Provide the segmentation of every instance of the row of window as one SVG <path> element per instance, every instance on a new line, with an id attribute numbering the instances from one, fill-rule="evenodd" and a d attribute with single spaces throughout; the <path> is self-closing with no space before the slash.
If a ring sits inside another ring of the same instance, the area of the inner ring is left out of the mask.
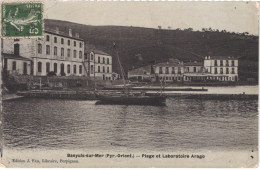
<path id="1" fill-rule="evenodd" d="M 46 64 L 46 73 L 49 73 L 50 71 L 50 64 L 48 61 Z M 42 72 L 42 62 L 38 62 L 38 72 Z M 60 73 L 65 73 L 64 64 L 61 64 L 60 67 Z M 69 63 L 67 66 L 67 74 L 70 74 L 71 72 L 71 66 Z M 73 74 L 77 74 L 77 65 L 73 65 Z M 54 63 L 54 70 L 52 70 L 56 73 L 57 73 L 57 69 L 58 65 L 57 63 Z M 82 65 L 79 65 L 79 74 L 82 74 Z"/>
<path id="2" fill-rule="evenodd" d="M 50 55 L 50 45 L 46 45 L 46 55 Z M 55 45 L 53 52 L 54 56 L 57 56 L 58 54 L 58 49 Z M 38 44 L 38 53 L 41 54 L 42 54 L 42 44 Z M 64 48 L 61 48 L 60 52 L 60 56 L 64 57 L 62 56 L 64 56 Z M 70 57 L 71 55 L 71 50 L 69 49 L 67 49 L 67 57 Z M 77 58 L 77 50 L 74 50 L 73 53 L 73 57 L 76 58 Z M 82 59 L 82 51 L 79 51 L 79 58 Z"/>
<path id="3" fill-rule="evenodd" d="M 46 41 L 50 42 L 48 41 L 50 41 L 50 37 L 48 34 L 46 37 Z M 58 38 L 56 37 L 54 37 L 54 43 L 58 43 Z M 75 41 L 73 41 L 74 47 L 78 46 L 77 45 L 77 42 Z M 61 44 L 64 44 L 64 38 L 61 38 Z M 67 40 L 67 45 L 70 46 L 71 42 L 70 44 L 70 40 Z M 80 42 L 79 45 L 80 48 L 82 48 L 82 42 Z"/>
<path id="4" fill-rule="evenodd" d="M 108 74 L 110 72 L 110 68 L 108 66 L 106 70 L 105 67 L 105 66 L 102 67 L 102 71 L 103 73 L 107 73 L 105 72 L 107 71 Z M 91 65 L 90 73 L 93 74 L 94 74 L 94 67 L 95 66 Z M 98 71 L 96 72 L 100 73 L 101 72 L 101 68 L 99 65 L 98 67 Z"/>
<path id="5" fill-rule="evenodd" d="M 235 66 L 235 62 L 233 59 L 231 62 L 231 66 Z M 214 65 L 217 66 L 218 66 L 218 64 L 217 60 L 214 60 Z M 225 60 L 226 61 L 226 65 L 224 66 L 229 66 L 229 60 Z M 224 60 L 220 60 L 220 66 L 223 66 L 223 62 Z"/>
<path id="6" fill-rule="evenodd" d="M 229 74 L 230 72 L 229 68 L 226 68 L 226 73 L 225 74 Z M 235 74 L 235 68 L 232 68 L 231 73 L 231 74 Z M 224 74 L 223 70 L 223 68 L 220 68 L 220 74 Z M 219 69 L 215 68 L 215 74 L 218 74 L 218 70 Z"/>
<path id="7" fill-rule="evenodd" d="M 165 74 L 169 74 L 169 67 L 165 67 Z M 163 74 L 163 70 L 162 67 L 159 67 L 159 74 Z M 181 67 L 177 67 L 178 69 L 177 73 L 180 74 L 181 74 Z M 175 67 L 172 67 L 172 72 L 170 73 L 175 74 L 176 72 L 175 71 Z"/>
<path id="8" fill-rule="evenodd" d="M 160 77 L 160 80 L 182 80 L 182 77 Z"/>
<path id="9" fill-rule="evenodd" d="M 107 62 L 104 61 L 106 60 L 105 57 L 102 58 L 102 63 L 105 64 L 110 64 L 109 58 L 107 58 Z M 98 59 L 97 63 L 101 63 L 101 57 L 99 56 L 98 55 Z M 94 60 L 94 56 L 92 53 L 90 56 L 91 59 L 89 59 L 93 61 Z"/>

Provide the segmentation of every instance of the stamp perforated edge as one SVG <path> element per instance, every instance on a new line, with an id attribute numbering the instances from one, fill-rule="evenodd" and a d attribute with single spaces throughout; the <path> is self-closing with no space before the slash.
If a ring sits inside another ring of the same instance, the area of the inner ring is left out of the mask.
<path id="1" fill-rule="evenodd" d="M 44 27 L 45 29 L 44 21 L 44 17 L 45 15 L 44 10 L 45 12 L 44 7 L 45 7 L 44 0 L 27 1 L 17 1 L 19 0 L 14 1 L 10 0 L 2 0 L 0 4 L 1 11 L 2 9 L 2 5 L 6 3 L 10 4 L 11 3 L 22 3 L 20 4 L 25 3 L 41 3 L 42 5 L 42 12 L 41 10 L 42 18 L 42 29 L 43 35 L 41 36 L 29 36 L 13 37 L 4 37 L 2 36 L 2 32 L 1 30 L 0 33 L 0 38 L 5 39 L 23 39 L 40 38 L 44 38 Z M 2 31 L 2 29 L 2 12 L 0 12 L 0 27 Z"/>

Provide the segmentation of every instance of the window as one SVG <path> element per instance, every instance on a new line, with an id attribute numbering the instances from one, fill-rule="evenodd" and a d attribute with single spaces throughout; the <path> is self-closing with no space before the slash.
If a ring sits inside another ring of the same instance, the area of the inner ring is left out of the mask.
<path id="1" fill-rule="evenodd" d="M 103 56 L 103 63 L 105 63 L 105 58 Z"/>
<path id="2" fill-rule="evenodd" d="M 109 64 L 109 58 L 107 58 L 107 64 Z"/>
<path id="3" fill-rule="evenodd" d="M 229 74 L 229 68 L 226 68 L 226 74 Z"/>
<path id="4" fill-rule="evenodd" d="M 82 74 L 82 65 L 80 65 L 79 68 L 79 74 Z"/>
<path id="5" fill-rule="evenodd" d="M 79 57 L 81 60 L 82 56 L 82 51 L 79 51 Z"/>
<path id="6" fill-rule="evenodd" d="M 20 47 L 19 49 L 20 45 L 18 44 L 14 44 L 14 55 L 18 55 L 19 57 L 20 53 Z"/>
<path id="7" fill-rule="evenodd" d="M 215 60 L 215 66 L 217 66 L 217 60 Z"/>
<path id="8" fill-rule="evenodd" d="M 232 62 L 232 66 L 235 66 L 235 63 L 233 59 Z"/>
<path id="9" fill-rule="evenodd" d="M 46 73 L 49 73 L 50 71 L 50 63 L 48 61 L 46 64 Z"/>
<path id="10" fill-rule="evenodd" d="M 193 68 L 194 72 L 198 72 L 197 71 L 196 67 Z"/>
<path id="11" fill-rule="evenodd" d="M 48 45 L 46 45 L 46 54 L 49 55 L 50 55 L 50 46 Z"/>
<path id="12" fill-rule="evenodd" d="M 235 70 L 236 69 L 232 68 L 232 74 L 235 74 Z"/>
<path id="13" fill-rule="evenodd" d="M 54 43 L 57 43 L 57 37 L 54 37 Z"/>
<path id="14" fill-rule="evenodd" d="M 159 67 L 159 74 L 162 74 L 162 67 Z"/>
<path id="15" fill-rule="evenodd" d="M 229 66 L 229 62 L 230 61 L 226 60 L 226 66 Z"/>
<path id="16" fill-rule="evenodd" d="M 70 49 L 67 49 L 67 57 L 70 57 Z"/>
<path id="17" fill-rule="evenodd" d="M 64 48 L 61 48 L 61 56 L 64 56 Z"/>
<path id="18" fill-rule="evenodd" d="M 181 74 L 181 67 L 178 67 L 178 74 Z"/>
<path id="19" fill-rule="evenodd" d="M 38 44 L 38 53 L 41 54 L 42 52 L 42 45 L 40 44 Z"/>
<path id="20" fill-rule="evenodd" d="M 12 64 L 12 70 L 16 70 L 16 61 L 13 61 Z"/>
<path id="21" fill-rule="evenodd" d="M 187 72 L 189 72 L 189 67 L 185 68 L 187 69 Z"/>
<path id="22" fill-rule="evenodd" d="M 175 74 L 175 69 L 176 68 L 172 67 L 172 74 Z"/>
<path id="23" fill-rule="evenodd" d="M 165 73 L 168 74 L 169 74 L 169 68 L 167 66 L 166 69 Z"/>
<path id="24" fill-rule="evenodd" d="M 74 41 L 74 47 L 76 47 L 76 41 Z"/>
<path id="25" fill-rule="evenodd" d="M 77 68 L 76 65 L 73 66 L 74 74 L 78 73 L 77 72 Z"/>
<path id="26" fill-rule="evenodd" d="M 61 44 L 64 44 L 64 40 L 65 39 L 61 38 Z"/>
<path id="27" fill-rule="evenodd" d="M 40 62 L 38 62 L 38 72 L 42 72 L 42 63 Z"/>
<path id="28" fill-rule="evenodd" d="M 223 66 L 223 60 L 220 60 L 220 66 Z"/>
<path id="29" fill-rule="evenodd" d="M 46 41 L 50 42 L 48 41 L 50 41 L 50 36 L 48 34 L 46 37 Z"/>
<path id="30" fill-rule="evenodd" d="M 73 54 L 74 58 L 78 57 L 77 56 L 77 51 L 75 50 L 74 49 Z"/>
<path id="31" fill-rule="evenodd" d="M 67 73 L 70 74 L 70 65 L 68 63 L 67 68 Z"/>
<path id="32" fill-rule="evenodd" d="M 100 72 L 100 66 L 98 66 L 98 72 Z"/>
<path id="33" fill-rule="evenodd" d="M 93 60 L 94 55 L 92 53 L 91 56 L 91 60 Z"/>
<path id="34" fill-rule="evenodd" d="M 92 64 L 91 66 L 91 74 L 95 73 L 94 72 L 94 68 Z"/>
<path id="35" fill-rule="evenodd" d="M 54 63 L 54 72 L 57 73 L 57 63 Z"/>
<path id="36" fill-rule="evenodd" d="M 103 71 L 105 74 L 105 67 L 103 65 Z"/>
<path id="37" fill-rule="evenodd" d="M 220 68 L 220 74 L 223 74 L 223 68 Z"/>
<path id="38" fill-rule="evenodd" d="M 70 40 L 68 40 L 68 46 L 70 46 Z"/>
<path id="39" fill-rule="evenodd" d="M 108 66 L 107 68 L 107 73 L 109 73 L 109 69 L 110 70 Z"/>
<path id="40" fill-rule="evenodd" d="M 82 43 L 80 41 L 80 48 L 82 48 Z"/>
<path id="41" fill-rule="evenodd" d="M 54 55 L 57 56 L 57 47 L 54 47 Z"/>
<path id="42" fill-rule="evenodd" d="M 98 57 L 98 63 L 100 63 L 100 57 Z"/>
<path id="43" fill-rule="evenodd" d="M 215 68 L 215 74 L 218 74 L 217 68 Z"/>

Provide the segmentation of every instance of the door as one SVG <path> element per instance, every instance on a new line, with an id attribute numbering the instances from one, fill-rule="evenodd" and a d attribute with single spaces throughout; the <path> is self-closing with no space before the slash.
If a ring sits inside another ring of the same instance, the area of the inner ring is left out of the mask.
<path id="1" fill-rule="evenodd" d="M 24 62 L 23 67 L 23 74 L 26 75 L 27 75 L 27 64 L 28 63 Z"/>

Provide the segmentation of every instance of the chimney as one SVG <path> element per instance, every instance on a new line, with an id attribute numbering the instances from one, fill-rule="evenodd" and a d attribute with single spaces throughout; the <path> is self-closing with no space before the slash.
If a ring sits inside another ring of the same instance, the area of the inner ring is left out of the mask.
<path id="1" fill-rule="evenodd" d="M 207 61 L 207 56 L 205 58 Z"/>
<path id="2" fill-rule="evenodd" d="M 79 38 L 79 33 L 76 33 L 75 36 L 77 38 Z"/>
<path id="3" fill-rule="evenodd" d="M 59 33 L 59 27 L 56 27 L 55 33 L 56 32 L 58 35 Z"/>
<path id="4" fill-rule="evenodd" d="M 208 59 L 210 59 L 210 56 L 208 56 Z"/>
<path id="5" fill-rule="evenodd" d="M 69 36 L 72 37 L 72 29 L 69 29 Z"/>

